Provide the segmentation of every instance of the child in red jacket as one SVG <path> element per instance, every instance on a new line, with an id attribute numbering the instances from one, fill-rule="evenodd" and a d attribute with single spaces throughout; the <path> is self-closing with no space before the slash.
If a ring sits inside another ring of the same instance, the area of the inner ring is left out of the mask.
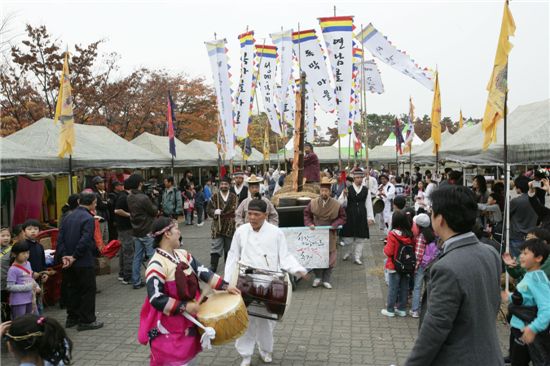
<path id="1" fill-rule="evenodd" d="M 384 248 L 384 253 L 388 258 L 385 267 L 389 274 L 389 283 L 387 303 L 386 309 L 381 309 L 382 314 L 389 317 L 394 317 L 396 314 L 404 318 L 407 314 L 406 309 L 410 277 L 414 272 L 414 268 L 416 263 L 414 253 L 414 241 L 410 221 L 405 213 L 401 211 L 395 211 L 392 216 L 392 230 L 388 233 L 387 242 Z"/>

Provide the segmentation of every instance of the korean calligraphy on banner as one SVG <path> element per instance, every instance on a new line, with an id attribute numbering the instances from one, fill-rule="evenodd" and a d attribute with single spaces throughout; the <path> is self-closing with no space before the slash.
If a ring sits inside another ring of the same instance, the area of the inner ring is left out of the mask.
<path id="1" fill-rule="evenodd" d="M 235 114 L 236 136 L 239 139 L 245 139 L 248 135 L 248 126 L 252 110 L 253 100 L 253 90 L 255 87 L 254 62 L 254 32 L 251 31 L 237 36 L 240 42 L 241 66 L 241 75 L 236 96 Z"/>
<path id="2" fill-rule="evenodd" d="M 362 75 L 360 71 L 361 69 L 361 64 L 363 56 L 363 51 L 359 48 L 353 48 L 353 55 L 352 92 L 352 126 L 356 123 L 360 122 L 361 102 L 361 90 Z"/>
<path id="3" fill-rule="evenodd" d="M 316 35 L 315 30 L 312 29 L 293 33 L 294 53 L 298 56 L 301 67 L 301 70 L 305 72 L 308 82 L 311 83 L 312 93 L 319 106 L 326 112 L 331 112 L 335 110 L 336 106 L 336 99 L 334 89 L 331 85 L 322 47 L 321 46 Z"/>
<path id="4" fill-rule="evenodd" d="M 205 42 L 209 56 L 217 99 L 217 104 L 220 122 L 220 131 L 223 135 L 218 138 L 226 159 L 232 159 L 235 154 L 235 147 L 233 123 L 232 96 L 229 68 L 227 57 L 226 39 Z"/>
<path id="5" fill-rule="evenodd" d="M 293 51 L 292 46 L 292 29 L 270 34 L 270 36 L 274 44 L 277 48 L 279 57 L 278 60 L 281 79 L 278 89 L 278 106 L 283 122 L 287 122 L 294 126 L 295 103 L 292 82 Z"/>
<path id="6" fill-rule="evenodd" d="M 375 93 L 382 94 L 384 90 L 380 72 L 374 59 L 369 60 L 364 60 L 364 69 L 365 89 L 371 93 Z"/>
<path id="7" fill-rule="evenodd" d="M 305 141 L 309 142 L 313 142 L 314 139 L 315 125 L 316 120 L 315 115 L 315 101 L 312 90 L 311 85 L 306 78 L 306 85 L 305 89 L 306 93 L 305 96 L 305 117 L 304 115 L 305 123 L 304 129 L 305 133 Z M 300 87 L 300 79 L 296 79 L 295 83 L 297 87 Z"/>
<path id="8" fill-rule="evenodd" d="M 314 231 L 307 227 L 286 227 L 281 229 L 285 235 L 288 247 L 288 251 L 297 259 L 300 264 L 306 268 L 328 268 L 329 264 L 329 234 L 330 226 L 316 226 Z"/>
<path id="9" fill-rule="evenodd" d="M 351 127 L 351 97 L 352 87 L 353 49 L 353 16 L 342 16 L 340 17 L 333 17 L 319 18 L 320 24 L 327 49 L 334 77 L 338 118 L 338 132 L 340 136 L 347 135 Z"/>
<path id="10" fill-rule="evenodd" d="M 379 59 L 404 74 L 410 77 L 429 89 L 433 91 L 434 87 L 434 76 L 432 71 L 426 68 L 422 69 L 404 52 L 399 50 L 391 44 L 391 42 L 370 23 L 358 36 L 363 46 L 371 52 L 373 56 Z"/>
<path id="11" fill-rule="evenodd" d="M 281 135 L 281 130 L 279 116 L 277 110 L 275 81 L 276 73 L 276 67 L 277 47 L 264 45 L 259 47 L 259 44 L 256 48 L 259 61 L 259 80 L 260 88 L 263 98 L 263 105 L 267 115 L 272 131 L 280 135 Z"/>

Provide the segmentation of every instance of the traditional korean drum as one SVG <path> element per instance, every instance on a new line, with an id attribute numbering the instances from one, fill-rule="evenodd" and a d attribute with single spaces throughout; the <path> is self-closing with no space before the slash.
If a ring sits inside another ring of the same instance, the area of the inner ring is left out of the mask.
<path id="1" fill-rule="evenodd" d="M 292 290 L 288 273 L 271 271 L 245 266 L 241 264 L 237 284 L 237 286 L 240 290 L 249 315 L 274 320 L 281 320 L 290 305 Z"/>
<path id="2" fill-rule="evenodd" d="M 206 301 L 200 305 L 199 311 L 197 315 L 198 320 L 206 327 L 211 327 L 215 329 L 216 333 L 215 339 L 211 341 L 213 345 L 221 345 L 237 339 L 245 333 L 248 327 L 249 321 L 246 307 L 241 296 L 224 292 L 219 292 L 208 296 Z M 203 330 L 199 328 L 199 332 L 202 334 Z"/>
<path id="3" fill-rule="evenodd" d="M 373 210 L 374 214 L 378 214 L 383 212 L 385 205 L 382 199 L 381 199 L 377 197 L 372 200 Z"/>

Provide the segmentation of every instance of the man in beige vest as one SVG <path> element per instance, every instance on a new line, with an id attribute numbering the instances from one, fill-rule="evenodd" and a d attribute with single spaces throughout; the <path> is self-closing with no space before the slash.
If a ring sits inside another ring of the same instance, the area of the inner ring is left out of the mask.
<path id="1" fill-rule="evenodd" d="M 248 207 L 250 202 L 254 199 L 260 199 L 266 202 L 267 206 L 267 221 L 273 225 L 278 226 L 279 219 L 278 214 L 272 203 L 266 198 L 261 196 L 260 191 L 260 183 L 263 181 L 255 175 L 253 173 L 248 180 L 248 188 L 249 196 L 240 203 L 235 213 L 236 228 L 248 222 Z"/>
<path id="2" fill-rule="evenodd" d="M 304 224 L 313 230 L 317 226 L 331 226 L 332 228 L 329 232 L 329 268 L 323 269 L 314 269 L 315 277 L 312 286 L 317 287 L 322 283 L 325 288 L 331 289 L 330 279 L 337 257 L 337 230 L 338 226 L 344 225 L 346 221 L 346 214 L 344 209 L 337 200 L 331 197 L 331 187 L 333 182 L 327 177 L 322 177 L 320 187 L 320 197 L 311 201 L 304 211 Z"/>

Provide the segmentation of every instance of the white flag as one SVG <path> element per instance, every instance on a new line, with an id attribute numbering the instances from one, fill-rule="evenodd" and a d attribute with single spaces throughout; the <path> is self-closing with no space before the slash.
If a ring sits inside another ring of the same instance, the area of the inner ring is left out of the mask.
<path id="1" fill-rule="evenodd" d="M 343 17 L 333 17 L 319 18 L 320 24 L 327 49 L 333 73 L 335 89 L 337 100 L 338 126 L 338 134 L 341 136 L 347 135 L 350 131 L 352 122 L 351 107 L 352 78 L 353 64 L 353 17 L 349 16 Z"/>
<path id="2" fill-rule="evenodd" d="M 255 83 L 254 66 L 254 32 L 251 31 L 246 33 L 239 35 L 241 60 L 241 75 L 235 100 L 235 114 L 236 136 L 239 140 L 248 137 L 248 127 L 252 110 Z"/>
<path id="3" fill-rule="evenodd" d="M 257 45 L 256 49 L 259 60 L 259 80 L 260 88 L 263 98 L 263 105 L 267 115 L 272 131 L 280 135 L 281 135 L 281 131 L 279 115 L 277 111 L 275 79 L 276 75 L 276 67 L 277 47 L 265 45 L 261 46 Z"/>
<path id="4" fill-rule="evenodd" d="M 205 42 L 209 56 L 217 99 L 217 104 L 220 121 L 220 126 L 223 130 L 223 149 L 226 159 L 232 159 L 235 154 L 234 127 L 233 123 L 232 94 L 227 56 L 226 39 L 222 39 L 208 42 Z"/>
<path id="5" fill-rule="evenodd" d="M 335 110 L 336 106 L 336 99 L 334 89 L 331 85 L 323 50 L 313 29 L 293 33 L 294 53 L 298 56 L 302 71 L 306 72 L 306 77 L 312 88 L 312 94 L 319 105 L 325 112 L 331 112 Z"/>
<path id="6" fill-rule="evenodd" d="M 397 49 L 385 36 L 375 29 L 373 25 L 369 24 L 358 36 L 363 46 L 371 52 L 373 56 L 379 59 L 404 74 L 416 80 L 429 89 L 433 91 L 434 85 L 434 73 L 430 70 L 426 68 L 422 69 L 404 52 Z"/>
<path id="7" fill-rule="evenodd" d="M 365 86 L 365 90 L 372 92 L 370 93 L 374 93 L 383 94 L 384 90 L 380 72 L 374 59 L 364 61 L 364 72 Z"/>
<path id="8" fill-rule="evenodd" d="M 292 29 L 270 34 L 270 36 L 275 46 L 277 47 L 280 73 L 280 85 L 278 89 L 278 107 L 281 114 L 281 118 L 284 118 L 284 122 L 294 125 L 294 113 L 295 113 L 293 105 L 295 104 L 293 90 L 291 84 L 293 79 L 292 75 L 293 57 L 292 35 L 293 31 Z"/>

